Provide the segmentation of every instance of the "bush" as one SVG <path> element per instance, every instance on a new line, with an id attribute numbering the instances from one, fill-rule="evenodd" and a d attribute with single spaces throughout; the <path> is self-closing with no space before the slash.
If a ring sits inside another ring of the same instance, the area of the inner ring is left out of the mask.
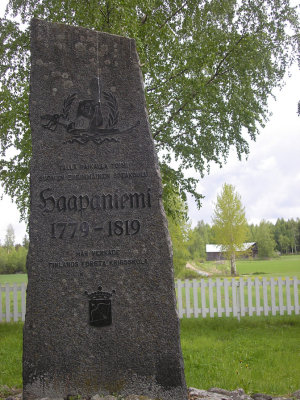
<path id="1" fill-rule="evenodd" d="M 202 277 L 195 271 L 185 268 L 186 269 L 182 269 L 176 276 L 176 279 L 201 279 Z"/>
<path id="2" fill-rule="evenodd" d="M 0 274 L 11 274 L 21 272 L 26 272 L 26 265 L 27 251 L 28 251 L 25 247 L 21 246 L 18 246 L 8 249 L 4 247 L 0 247 Z"/>

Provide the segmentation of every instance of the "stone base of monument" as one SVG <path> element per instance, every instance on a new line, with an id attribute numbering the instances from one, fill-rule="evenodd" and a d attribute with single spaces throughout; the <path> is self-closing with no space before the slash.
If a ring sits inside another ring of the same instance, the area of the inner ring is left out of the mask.
<path id="1" fill-rule="evenodd" d="M 242 388 L 231 391 L 220 388 L 212 388 L 207 391 L 207 390 L 192 388 L 188 388 L 188 400 L 258 400 L 285 400 L 300 399 L 300 390 L 293 393 L 290 398 L 279 396 L 273 396 L 263 393 L 255 393 L 251 395 L 246 394 Z M 131 395 L 124 397 L 109 395 L 103 396 L 96 394 L 93 396 L 86 399 L 75 394 L 70 394 L 65 398 L 58 398 L 54 400 L 155 400 L 145 396 Z M 3 387 L 3 388 L 9 396 L 5 397 L 0 392 L 0 397 L 3 397 L 7 400 L 22 400 L 22 389 L 10 389 L 7 387 Z M 43 400 L 50 400 L 49 398 L 43 398 Z"/>

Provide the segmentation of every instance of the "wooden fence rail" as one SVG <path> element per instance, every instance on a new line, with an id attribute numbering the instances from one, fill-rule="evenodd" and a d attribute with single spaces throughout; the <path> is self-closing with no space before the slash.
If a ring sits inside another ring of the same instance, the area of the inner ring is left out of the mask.
<path id="1" fill-rule="evenodd" d="M 178 313 L 179 318 L 203 317 L 225 317 L 233 316 L 239 318 L 246 315 L 251 316 L 255 315 L 260 316 L 292 314 L 298 315 L 300 311 L 299 302 L 299 288 L 300 281 L 296 277 L 292 278 L 262 278 L 256 277 L 255 279 L 249 278 L 229 279 L 225 278 L 193 280 L 194 281 L 187 280 L 183 281 L 177 280 L 176 285 Z"/>
<path id="2" fill-rule="evenodd" d="M 228 317 L 233 316 L 239 318 L 246 315 L 250 316 L 295 314 L 299 315 L 300 311 L 299 300 L 300 284 L 300 280 L 296 278 L 262 278 L 256 277 L 255 279 L 251 278 L 245 279 L 246 278 L 233 279 L 225 278 L 176 281 L 177 305 L 179 318 L 204 317 Z M 25 320 L 26 298 L 26 283 L 21 284 L 0 284 L 0 322 L 8 322 L 12 321 Z"/>

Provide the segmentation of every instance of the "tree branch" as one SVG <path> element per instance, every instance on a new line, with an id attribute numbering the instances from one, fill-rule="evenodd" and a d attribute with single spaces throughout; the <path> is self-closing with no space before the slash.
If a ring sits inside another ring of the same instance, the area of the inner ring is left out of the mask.
<path id="1" fill-rule="evenodd" d="M 189 101 L 187 101 L 181 105 L 177 110 L 172 113 L 165 124 L 153 134 L 153 138 L 154 138 L 160 134 L 165 126 L 167 126 L 175 117 L 177 115 L 182 111 L 186 108 L 185 107 L 189 104 Z M 192 93 L 192 100 L 195 97 L 196 93 Z"/>
<path id="2" fill-rule="evenodd" d="M 104 12 L 100 6 L 99 4 L 99 10 L 101 14 L 102 14 L 106 21 L 107 16 Z"/>
<path id="3" fill-rule="evenodd" d="M 217 66 L 215 72 L 206 83 L 206 85 L 209 85 L 216 77 L 220 75 L 220 73 L 219 72 L 222 66 L 225 62 L 226 60 L 229 56 L 235 49 L 244 38 L 245 38 L 246 34 L 242 35 L 232 48 L 228 51 L 220 61 Z M 226 72 L 228 70 L 227 68 Z"/>
<path id="4" fill-rule="evenodd" d="M 243 34 L 235 44 L 224 56 L 220 61 L 217 66 L 215 72 L 209 79 L 205 84 L 205 85 L 209 85 L 212 81 L 229 70 L 229 68 L 222 72 L 220 72 L 222 66 L 230 55 L 245 37 L 246 35 L 247 34 Z M 159 129 L 153 134 L 153 138 L 156 138 L 168 124 L 174 120 L 175 116 L 179 114 L 181 111 L 185 110 L 186 106 L 190 103 L 187 101 L 181 105 L 176 111 L 172 113 L 166 123 Z M 192 100 L 195 97 L 196 93 L 194 92 L 191 97 Z"/>
<path id="5" fill-rule="evenodd" d="M 186 68 L 182 70 L 176 74 L 172 75 L 162 83 L 163 85 L 172 80 L 182 75 L 189 70 L 187 69 L 189 68 Z M 150 92 L 155 90 L 159 87 L 157 86 L 152 86 L 154 87 L 147 88 L 147 90 L 145 91 Z"/>
<path id="6" fill-rule="evenodd" d="M 187 0 L 182 4 L 182 6 L 173 12 L 170 17 L 167 18 L 164 22 L 164 23 L 159 26 L 159 29 L 162 29 L 172 18 L 184 8 L 187 3 Z"/>

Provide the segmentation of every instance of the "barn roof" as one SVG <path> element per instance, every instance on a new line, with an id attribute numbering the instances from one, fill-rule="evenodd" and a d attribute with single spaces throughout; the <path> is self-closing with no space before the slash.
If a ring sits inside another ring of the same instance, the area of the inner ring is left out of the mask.
<path id="1" fill-rule="evenodd" d="M 218 253 L 222 252 L 222 245 L 214 244 L 206 244 L 206 253 Z M 246 242 L 248 243 L 243 243 L 242 247 L 237 251 L 245 251 L 247 250 L 255 244 L 257 243 L 255 242 Z"/>

